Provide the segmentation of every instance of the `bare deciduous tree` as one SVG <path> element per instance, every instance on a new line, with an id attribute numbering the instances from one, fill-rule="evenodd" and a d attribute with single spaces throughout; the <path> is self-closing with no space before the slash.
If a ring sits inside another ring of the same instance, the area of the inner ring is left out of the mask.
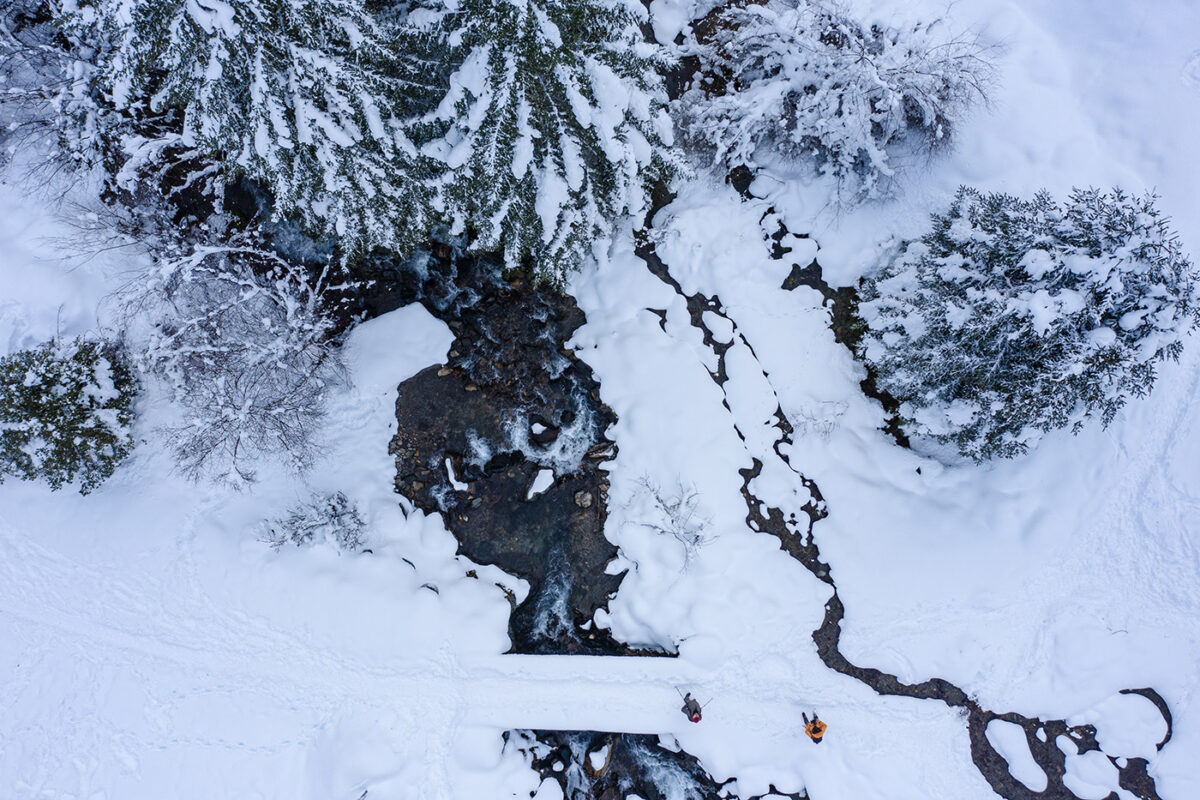
<path id="1" fill-rule="evenodd" d="M 345 379 L 344 367 L 331 337 L 335 324 L 324 299 L 329 288 L 329 266 L 315 277 L 252 241 L 239 241 L 236 236 L 220 245 L 198 246 L 185 255 L 160 259 L 136 298 L 137 308 L 151 311 L 156 322 L 143 359 L 148 370 L 168 382 L 185 420 L 170 433 L 179 468 L 190 477 L 212 476 L 247 481 L 254 479 L 253 464 L 264 456 L 283 457 L 297 470 L 309 466 L 315 453 L 315 430 L 324 410 L 327 390 Z"/>
<path id="2" fill-rule="evenodd" d="M 715 537 L 710 531 L 711 519 L 703 513 L 698 492 L 694 486 L 678 483 L 674 489 L 665 489 L 648 477 L 641 477 L 635 499 L 640 505 L 641 518 L 637 520 L 636 524 L 678 541 L 683 546 L 685 570 L 691 563 L 701 547 L 711 542 Z"/>

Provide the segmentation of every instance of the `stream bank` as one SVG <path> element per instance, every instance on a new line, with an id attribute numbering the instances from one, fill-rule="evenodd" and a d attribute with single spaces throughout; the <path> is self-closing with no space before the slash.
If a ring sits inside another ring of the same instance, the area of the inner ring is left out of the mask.
<path id="1" fill-rule="evenodd" d="M 817 542 L 818 523 L 830 513 L 817 485 L 788 460 L 783 446 L 792 443 L 794 427 L 780 406 L 775 412 L 776 438 L 772 456 L 782 459 L 811 497 L 803 506 L 807 519 L 798 519 L 754 495 L 752 484 L 764 466 L 756 456 L 750 468 L 741 469 L 748 528 L 777 537 L 782 548 L 818 579 L 833 588 L 821 624 L 812 634 L 820 658 L 827 667 L 862 682 L 879 694 L 936 700 L 963 711 L 974 764 L 997 794 L 1008 800 L 1083 800 L 1065 785 L 1066 763 L 1065 747 L 1074 747 L 1077 753 L 1102 752 L 1094 725 L 1069 725 L 1063 720 L 1048 720 L 987 709 L 954 684 L 937 676 L 917 684 L 906 684 L 888 672 L 854 664 L 840 652 L 841 623 L 846 612 L 830 565 L 822 560 Z M 732 340 L 754 351 L 718 297 L 686 293 L 657 253 L 650 236 L 643 236 L 634 251 L 650 271 L 685 301 L 691 323 L 702 335 L 704 345 L 712 351 L 717 367 L 708 369 L 711 378 L 723 391 L 728 378 L 724 362 Z M 790 291 L 802 285 L 819 291 L 830 314 L 830 325 L 837 341 L 853 351 L 861 330 L 854 310 L 855 294 L 852 288 L 833 288 L 824 281 L 817 257 L 808 264 L 795 264 L 779 289 Z M 1007 762 L 986 737 L 987 725 L 997 719 L 1021 726 L 1034 760 L 1047 776 L 1047 789 L 1036 793 L 1012 776 Z M 1105 755 L 1118 772 L 1120 786 L 1142 800 L 1161 800 L 1145 759 Z M 771 209 L 767 209 L 759 224 L 775 223 L 777 230 L 763 229 L 763 239 L 773 241 L 772 258 L 783 261 L 791 250 L 779 245 L 788 232 Z M 1162 714 L 1168 728 L 1165 737 L 1157 746 L 1160 751 L 1171 738 L 1172 716 L 1164 699 L 1152 687 L 1120 690 L 1148 698 Z M 864 393 L 881 401 L 891 417 L 884 429 L 902 446 L 907 444 L 886 398 L 873 391 L 873 380 L 863 382 Z M 734 339 L 715 337 L 704 314 L 724 319 Z M 671 200 L 664 194 L 647 217 L 647 230 L 654 214 Z M 746 199 L 751 199 L 747 184 L 739 189 Z M 1119 800 L 1114 792 L 1102 800 Z"/>
<path id="2" fill-rule="evenodd" d="M 492 564 L 528 582 L 530 591 L 523 603 L 510 592 L 513 605 L 509 632 L 513 652 L 531 654 L 664 655 L 618 642 L 590 621 L 616 591 L 622 576 L 606 570 L 618 552 L 603 534 L 607 511 L 608 478 L 602 466 L 616 456 L 616 446 L 603 435 L 616 417 L 600 399 L 595 375 L 564 345 L 585 319 L 572 299 L 554 289 L 504 277 L 497 259 L 465 255 L 457 248 L 441 245 L 406 262 L 382 260 L 370 264 L 364 277 L 374 282 L 363 300 L 362 312 L 374 315 L 416 301 L 448 325 L 455 337 L 445 364 L 426 369 L 399 385 L 396 402 L 398 432 L 388 447 L 396 462 L 395 490 L 421 511 L 441 514 L 464 555 L 476 563 Z"/>

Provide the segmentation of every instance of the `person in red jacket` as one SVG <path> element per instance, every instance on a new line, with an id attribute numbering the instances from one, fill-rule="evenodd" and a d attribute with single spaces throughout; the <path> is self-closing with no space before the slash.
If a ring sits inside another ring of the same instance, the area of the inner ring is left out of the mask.
<path id="1" fill-rule="evenodd" d="M 684 703 L 681 710 L 685 714 L 692 723 L 700 723 L 702 716 L 702 708 L 698 701 L 691 696 L 690 692 L 684 696 Z"/>

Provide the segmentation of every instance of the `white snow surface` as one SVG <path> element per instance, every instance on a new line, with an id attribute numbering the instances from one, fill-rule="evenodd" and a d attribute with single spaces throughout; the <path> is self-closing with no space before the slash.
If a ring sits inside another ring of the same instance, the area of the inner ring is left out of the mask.
<path id="1" fill-rule="evenodd" d="M 1031 753 L 1024 729 L 1017 724 L 1003 720 L 993 720 L 987 725 L 985 734 L 989 741 L 1008 763 L 1010 774 L 1035 793 L 1045 791 L 1048 785 L 1047 775 L 1034 759 Z"/>
<path id="2" fill-rule="evenodd" d="M 136 455 L 89 497 L 10 479 L 0 490 L 0 796 L 16 798 L 345 798 L 559 798 L 500 737 L 512 727 L 615 730 L 672 736 L 719 780 L 736 776 L 740 794 L 805 791 L 815 800 L 914 800 L 995 796 L 972 763 L 964 718 L 941 703 L 883 696 L 823 666 L 812 640 L 831 589 L 782 552 L 775 538 L 748 529 L 739 470 L 763 463 L 750 489 L 766 503 L 804 520 L 802 474 L 818 483 L 830 514 L 814 531 L 846 608 L 841 651 L 856 664 L 890 671 L 908 683 L 942 676 L 993 710 L 1092 724 L 1109 755 L 1145 758 L 1166 800 L 1200 797 L 1200 550 L 1199 342 L 1190 341 L 1180 364 L 1164 364 L 1152 396 L 1132 402 L 1108 430 L 1053 434 L 1020 461 L 948 468 L 899 448 L 881 431 L 883 410 L 859 391 L 862 369 L 834 339 L 817 292 L 779 289 L 791 266 L 817 257 L 833 285 L 850 284 L 869 267 L 886 237 L 915 234 L 962 182 L 1020 194 L 1118 182 L 1131 192 L 1155 188 L 1193 254 L 1200 243 L 1200 8 L 1189 2 L 981 0 L 949 10 L 959 27 L 977 27 L 1003 45 L 995 104 L 963 125 L 954 152 L 911 176 L 899 198 L 834 218 L 819 188 L 779 174 L 754 182 L 762 201 L 742 202 L 727 187 L 696 180 L 656 220 L 659 253 L 685 291 L 721 297 L 704 321 L 727 349 L 725 386 L 712 381 L 718 358 L 691 323 L 683 299 L 634 257 L 628 231 L 569 287 L 589 319 L 571 343 L 599 377 L 602 397 L 617 413 L 607 532 L 630 571 L 600 623 L 628 642 L 678 648 L 678 659 L 508 656 L 506 586 L 523 600 L 525 582 L 462 558 L 440 518 L 406 508 L 392 490 L 395 385 L 446 356 L 451 333 L 420 307 L 406 307 L 357 327 L 345 346 L 354 381 L 332 399 L 323 460 L 304 478 L 270 473 L 244 494 L 176 479 L 152 429 L 168 412 L 154 396 L 144 399 Z M 121 280 L 120 257 L 60 262 L 67 229 L 26 188 L 0 184 L 0 348 L 7 352 L 105 325 L 99 300 Z M 327 546 L 273 549 L 255 539 L 255 526 L 318 492 L 344 491 L 366 521 L 368 554 L 341 553 Z M 710 540 L 689 558 L 678 541 L 647 528 L 630 508 L 644 483 L 694 487 L 709 520 Z M 1082 798 L 1120 791 L 1111 762 L 1064 739 L 1069 785 Z M 942 1 L 853 0 L 882 18 L 947 13 Z M 1175 716 L 1172 742 L 1157 751 L 1166 726 L 1150 702 L 1119 690 L 1148 686 L 1161 692 Z M 1004 728 L 987 729 L 1020 780 L 1038 779 Z M 656 30 L 678 30 L 694 0 L 655 0 Z M 788 238 L 791 259 L 769 259 L 775 218 L 812 239 Z M 679 714 L 677 685 L 710 702 L 698 726 Z M 821 746 L 806 741 L 799 713 L 816 709 L 830 727 Z M 791 444 L 778 444 L 777 407 L 795 427 Z"/>
<path id="3" fill-rule="evenodd" d="M 553 469 L 541 468 L 536 474 L 532 483 L 527 491 L 526 499 L 530 500 L 544 492 L 553 485 L 555 476 Z"/>

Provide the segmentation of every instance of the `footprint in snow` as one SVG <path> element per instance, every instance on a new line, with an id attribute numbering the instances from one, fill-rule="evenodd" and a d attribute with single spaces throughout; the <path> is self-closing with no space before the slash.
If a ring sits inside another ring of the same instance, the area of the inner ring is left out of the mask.
<path id="1" fill-rule="evenodd" d="M 1195 50 L 1188 58 L 1185 62 L 1182 71 L 1182 75 L 1184 82 L 1195 89 L 1200 90 L 1200 50 Z"/>

